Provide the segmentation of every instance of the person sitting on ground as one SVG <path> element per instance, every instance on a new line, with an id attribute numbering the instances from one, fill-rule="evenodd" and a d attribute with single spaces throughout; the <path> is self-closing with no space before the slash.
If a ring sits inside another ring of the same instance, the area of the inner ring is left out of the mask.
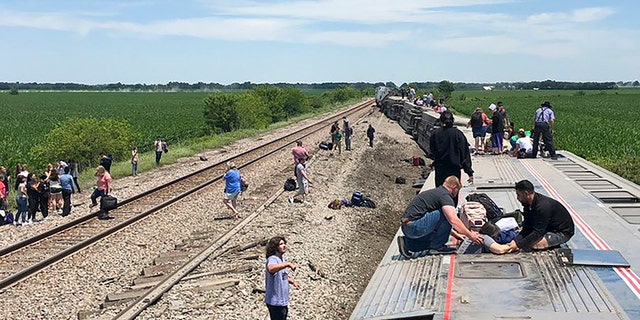
<path id="1" fill-rule="evenodd" d="M 538 250 L 542 250 L 558 246 L 569 241 L 574 234 L 575 230 L 574 223 L 570 214 L 566 208 L 558 201 L 534 191 L 533 184 L 527 180 L 518 181 L 515 186 L 517 198 L 524 207 L 522 229 L 515 239 L 508 244 L 512 251 L 520 250 L 525 251 Z"/>
<path id="2" fill-rule="evenodd" d="M 526 135 L 525 129 L 520 128 L 517 134 L 518 138 L 515 143 L 515 147 L 510 155 L 518 158 L 526 158 L 531 157 L 533 149 L 532 142 L 531 138 Z"/>
<path id="3" fill-rule="evenodd" d="M 455 252 L 455 248 L 451 248 L 446 245 L 453 226 L 457 232 L 467 237 L 475 243 L 480 244 L 485 240 L 476 232 L 469 230 L 458 217 L 456 212 L 454 198 L 456 198 L 462 186 L 457 176 L 448 176 L 441 186 L 420 193 L 410 201 L 401 219 L 403 235 L 397 238 L 400 254 L 406 258 L 414 257 L 414 253 L 426 252 L 435 254 Z"/>

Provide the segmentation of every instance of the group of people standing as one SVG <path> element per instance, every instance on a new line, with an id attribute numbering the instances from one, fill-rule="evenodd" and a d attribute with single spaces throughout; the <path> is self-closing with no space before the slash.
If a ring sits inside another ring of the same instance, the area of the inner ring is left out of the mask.
<path id="1" fill-rule="evenodd" d="M 71 159 L 68 163 L 61 160 L 56 162 L 56 165 L 49 164 L 45 170 L 39 175 L 33 172 L 29 172 L 26 167 L 19 163 L 16 166 L 15 183 L 14 187 L 16 200 L 17 210 L 13 222 L 14 225 L 28 225 L 33 223 L 39 221 L 36 217 L 38 210 L 42 215 L 42 220 L 46 219 L 51 211 L 64 216 L 70 215 L 71 209 L 71 194 L 81 191 L 77 180 L 78 172 L 77 163 Z M 0 193 L 2 200 L 0 206 L 0 210 L 7 210 L 8 206 L 7 199 L 9 191 L 9 184 L 11 179 L 4 166 L 0 170 L 3 182 L 0 188 Z"/>
<path id="2" fill-rule="evenodd" d="M 548 152 L 551 159 L 557 159 L 557 157 L 553 143 L 553 135 L 555 119 L 555 115 L 552 109 L 552 104 L 548 101 L 544 101 L 534 113 L 532 126 L 533 132 L 524 130 L 522 127 L 516 132 L 514 128 L 514 123 L 508 118 L 507 113 L 502 101 L 498 101 L 496 104 L 492 104 L 487 108 L 491 115 L 490 119 L 481 108 L 476 108 L 469 121 L 466 127 L 471 127 L 473 136 L 475 141 L 475 154 L 482 155 L 486 151 L 495 154 L 509 153 L 513 156 L 517 156 L 521 158 L 536 158 L 540 148 L 539 140 L 542 138 L 545 148 Z M 491 133 L 488 142 L 486 137 L 488 131 Z"/>
<path id="3" fill-rule="evenodd" d="M 330 129 L 330 133 L 332 145 L 333 150 L 337 149 L 339 154 L 341 154 L 342 148 L 342 139 L 344 136 L 345 148 L 346 151 L 351 151 L 352 149 L 351 143 L 353 134 L 353 128 L 351 127 L 347 118 L 343 116 L 342 121 L 342 129 L 336 120 L 332 125 Z M 373 143 L 375 131 L 374 127 L 370 123 L 367 129 L 366 134 L 370 147 L 373 147 Z"/>

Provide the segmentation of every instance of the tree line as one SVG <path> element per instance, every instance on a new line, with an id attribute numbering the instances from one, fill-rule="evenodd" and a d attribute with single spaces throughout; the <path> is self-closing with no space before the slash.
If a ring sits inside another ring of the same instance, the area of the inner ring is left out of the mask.
<path id="1" fill-rule="evenodd" d="M 416 90 L 420 89 L 428 91 L 436 89 L 442 82 L 416 82 L 404 83 L 398 86 L 393 82 L 356 82 L 352 83 L 342 82 L 307 83 L 283 83 L 261 84 L 248 82 L 227 84 L 199 82 L 195 83 L 177 82 L 169 82 L 165 84 L 130 84 L 116 83 L 91 85 L 76 83 L 0 82 L 0 91 L 11 91 L 15 94 L 20 90 L 55 91 L 134 91 L 157 92 L 180 91 L 233 91 L 250 90 L 266 85 L 282 89 L 289 88 L 295 88 L 301 90 L 334 90 L 343 87 L 349 87 L 359 90 L 372 89 L 379 86 L 398 88 L 411 86 Z M 615 89 L 619 87 L 640 87 L 639 81 L 617 82 L 568 82 L 549 80 L 542 81 L 516 82 L 476 83 L 467 83 L 461 82 L 453 83 L 455 90 L 481 90 L 487 86 L 503 89 L 532 89 L 536 88 L 540 90 L 602 90 Z"/>

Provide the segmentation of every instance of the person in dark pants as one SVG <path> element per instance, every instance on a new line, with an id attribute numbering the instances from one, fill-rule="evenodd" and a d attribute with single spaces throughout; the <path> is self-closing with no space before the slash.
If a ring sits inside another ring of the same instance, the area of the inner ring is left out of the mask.
<path id="1" fill-rule="evenodd" d="M 74 159 L 70 159 L 69 162 L 69 166 L 71 169 L 70 174 L 72 175 L 75 187 L 74 190 L 77 190 L 78 193 L 82 193 L 78 181 L 79 170 L 78 169 L 78 164 Z"/>
<path id="2" fill-rule="evenodd" d="M 104 167 L 106 171 L 110 173 L 110 168 L 112 164 L 113 158 L 111 154 L 107 155 L 103 153 L 101 153 L 100 156 L 100 162 L 99 164 Z"/>
<path id="3" fill-rule="evenodd" d="M 458 129 L 453 127 L 454 120 L 453 113 L 446 111 L 441 114 L 440 119 L 442 126 L 434 131 L 430 138 L 430 151 L 435 171 L 435 187 L 441 186 L 447 177 L 452 175 L 461 180 L 461 170 L 465 171 L 469 177 L 468 182 L 473 184 L 473 172 L 469 147 L 470 146 L 464 134 Z"/>
<path id="4" fill-rule="evenodd" d="M 410 201 L 401 218 L 401 228 L 404 235 L 397 238 L 400 254 L 406 258 L 412 258 L 414 253 L 425 252 L 429 254 L 446 253 L 454 252 L 455 248 L 445 246 L 453 227 L 458 234 L 464 235 L 477 244 L 482 244 L 484 240 L 477 232 L 469 230 L 457 216 L 454 199 L 458 194 L 462 186 L 456 176 L 448 176 L 440 187 L 421 192 Z"/>
<path id="5" fill-rule="evenodd" d="M 46 174 L 42 174 L 40 177 L 40 182 L 38 186 L 38 191 L 40 195 L 39 200 L 40 198 L 40 210 L 43 216 L 43 219 L 48 216 L 49 207 L 50 189 L 50 183 Z"/>
<path id="6" fill-rule="evenodd" d="M 36 213 L 38 209 L 40 202 L 40 194 L 38 189 L 40 182 L 34 173 L 30 173 L 29 178 L 27 184 L 28 208 L 28 216 L 32 221 L 36 221 Z M 47 217 L 44 215 L 43 219 Z"/>
<path id="7" fill-rule="evenodd" d="M 569 212 L 561 203 L 554 199 L 535 192 L 533 184 L 527 180 L 523 180 L 515 184 L 517 198 L 524 208 L 522 229 L 513 241 L 508 243 L 511 251 L 524 250 L 522 251 L 543 250 L 552 247 L 558 246 L 569 241 L 575 232 L 575 225 Z"/>
<path id="8" fill-rule="evenodd" d="M 74 185 L 73 178 L 71 174 L 69 174 L 70 168 L 65 166 L 64 172 L 59 178 L 59 182 L 62 188 L 63 205 L 62 212 L 61 216 L 66 216 L 70 214 L 71 210 L 71 196 L 74 192 Z"/>
<path id="9" fill-rule="evenodd" d="M 373 147 L 373 143 L 375 130 L 370 123 L 367 130 L 367 136 L 369 140 L 369 143 L 370 147 Z"/>
<path id="10" fill-rule="evenodd" d="M 533 120 L 534 124 L 533 141 L 533 151 L 531 157 L 535 158 L 539 150 L 539 140 L 541 136 L 545 145 L 549 153 L 550 158 L 557 161 L 557 157 L 553 143 L 553 134 L 555 119 L 554 113 L 551 105 L 549 101 L 544 101 L 536 111 Z"/>
<path id="11" fill-rule="evenodd" d="M 501 112 L 497 108 L 496 104 L 492 104 L 489 106 L 489 110 L 492 114 L 491 123 L 492 127 L 491 136 L 491 140 L 492 154 L 496 155 L 502 153 L 502 142 L 504 138 L 504 119 Z"/>
<path id="12" fill-rule="evenodd" d="M 266 249 L 266 254 L 265 291 L 265 303 L 269 311 L 271 320 L 286 320 L 288 313 L 289 291 L 289 285 L 292 285 L 299 290 L 300 286 L 293 278 L 288 275 L 288 270 L 295 271 L 296 265 L 290 262 L 285 261 L 284 254 L 286 250 L 286 241 L 284 237 L 278 236 L 272 238 L 267 242 Z"/>

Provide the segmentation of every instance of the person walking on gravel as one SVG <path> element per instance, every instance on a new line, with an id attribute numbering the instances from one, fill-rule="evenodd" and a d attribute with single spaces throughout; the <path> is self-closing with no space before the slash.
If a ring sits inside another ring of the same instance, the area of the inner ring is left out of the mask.
<path id="1" fill-rule="evenodd" d="M 241 191 L 241 176 L 239 171 L 236 166 L 233 162 L 229 161 L 227 164 L 227 172 L 224 174 L 223 179 L 225 182 L 225 189 L 223 199 L 223 203 L 232 211 L 234 215 L 234 219 L 236 219 L 240 216 L 237 210 L 237 198 Z"/>
<path id="2" fill-rule="evenodd" d="M 290 276 L 288 270 L 295 271 L 296 265 L 285 260 L 284 255 L 286 251 L 286 241 L 284 237 L 279 236 L 275 236 L 268 241 L 266 246 L 265 283 L 265 303 L 268 309 L 271 320 L 286 320 L 288 313 L 289 291 L 289 285 L 293 285 L 298 290 L 302 287 Z"/>
<path id="3" fill-rule="evenodd" d="M 294 203 L 296 197 L 301 196 L 303 204 L 311 204 L 306 200 L 306 196 L 309 192 L 309 184 L 312 183 L 308 176 L 306 172 L 306 158 L 298 158 L 299 163 L 296 167 L 296 175 L 298 187 L 297 193 L 293 196 L 290 196 L 288 199 L 290 203 Z"/>
<path id="4" fill-rule="evenodd" d="M 369 146 L 372 147 L 373 147 L 373 142 L 375 130 L 370 123 L 367 130 L 367 135 L 369 142 Z"/>

